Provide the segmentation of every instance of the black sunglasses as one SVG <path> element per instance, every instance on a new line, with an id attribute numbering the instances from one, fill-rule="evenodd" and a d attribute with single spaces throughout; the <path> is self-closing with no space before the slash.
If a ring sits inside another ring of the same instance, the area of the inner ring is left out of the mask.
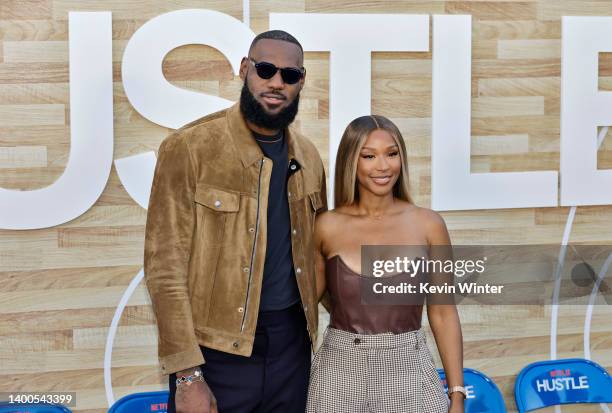
<path id="1" fill-rule="evenodd" d="M 263 79 L 270 79 L 280 70 L 282 80 L 287 84 L 294 84 L 298 82 L 303 78 L 305 73 L 305 69 L 303 68 L 292 67 L 280 68 L 271 63 L 263 61 L 261 62 L 257 62 L 253 59 L 249 57 L 248 59 L 254 66 L 256 70 L 258 76 Z"/>

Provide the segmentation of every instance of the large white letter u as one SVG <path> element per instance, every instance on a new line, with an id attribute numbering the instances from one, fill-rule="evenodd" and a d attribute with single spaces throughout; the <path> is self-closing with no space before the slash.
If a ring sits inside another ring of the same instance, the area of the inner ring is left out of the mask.
<path id="1" fill-rule="evenodd" d="M 69 52 L 71 145 L 67 166 L 59 179 L 49 186 L 35 190 L 23 191 L 0 188 L 0 229 L 22 230 L 52 227 L 74 219 L 88 210 L 98 199 L 105 187 L 110 173 L 113 157 L 113 101 L 112 56 L 112 21 L 110 12 L 70 12 L 69 17 Z"/>

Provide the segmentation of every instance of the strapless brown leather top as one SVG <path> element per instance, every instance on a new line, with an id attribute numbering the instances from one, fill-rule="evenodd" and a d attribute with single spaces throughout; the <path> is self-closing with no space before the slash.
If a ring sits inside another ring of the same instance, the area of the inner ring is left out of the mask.
<path id="1" fill-rule="evenodd" d="M 362 276 L 349 268 L 338 254 L 326 260 L 326 282 L 331 301 L 330 322 L 330 327 L 358 334 L 376 334 L 389 332 L 397 334 L 419 329 L 421 324 L 423 305 L 366 305 L 361 303 L 361 287 L 360 280 Z"/>

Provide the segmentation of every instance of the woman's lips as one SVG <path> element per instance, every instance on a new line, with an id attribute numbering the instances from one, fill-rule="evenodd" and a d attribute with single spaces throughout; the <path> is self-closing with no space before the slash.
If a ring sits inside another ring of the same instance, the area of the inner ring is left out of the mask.
<path id="1" fill-rule="evenodd" d="M 371 177 L 372 180 L 377 184 L 381 185 L 385 185 L 391 181 L 391 176 L 384 176 L 380 177 Z"/>

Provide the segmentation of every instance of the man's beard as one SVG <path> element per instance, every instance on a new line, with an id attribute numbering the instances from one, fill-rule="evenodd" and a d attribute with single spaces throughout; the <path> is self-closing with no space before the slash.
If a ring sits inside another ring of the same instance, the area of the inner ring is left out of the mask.
<path id="1" fill-rule="evenodd" d="M 285 108 L 276 114 L 270 114 L 266 112 L 264 108 L 255 98 L 249 89 L 245 81 L 241 90 L 240 103 L 240 109 L 246 120 L 259 127 L 267 129 L 278 130 L 285 129 L 288 125 L 292 123 L 296 116 L 298 111 L 299 99 L 299 92 L 293 101 Z"/>

